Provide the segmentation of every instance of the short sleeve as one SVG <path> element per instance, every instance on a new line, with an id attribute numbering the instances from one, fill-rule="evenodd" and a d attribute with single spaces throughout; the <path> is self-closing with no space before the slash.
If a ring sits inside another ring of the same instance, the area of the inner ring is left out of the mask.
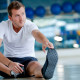
<path id="1" fill-rule="evenodd" d="M 5 23 L 3 22 L 1 22 L 0 25 L 0 37 L 2 40 L 5 33 L 5 29 L 6 31 L 5 27 Z"/>
<path id="2" fill-rule="evenodd" d="M 34 23 L 30 21 L 27 21 L 28 25 L 28 30 L 31 34 L 33 30 L 39 30 L 37 25 Z"/>
<path id="3" fill-rule="evenodd" d="M 29 28 L 30 28 L 30 32 L 32 32 L 34 30 L 38 29 L 37 25 L 33 23 L 32 23 Z"/>

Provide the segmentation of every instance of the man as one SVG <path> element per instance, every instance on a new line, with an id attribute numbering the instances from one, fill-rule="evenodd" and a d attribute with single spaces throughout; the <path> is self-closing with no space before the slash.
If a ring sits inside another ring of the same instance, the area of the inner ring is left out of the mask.
<path id="1" fill-rule="evenodd" d="M 25 9 L 24 5 L 17 1 L 14 1 L 8 6 L 9 20 L 1 22 L 0 25 L 0 45 L 3 40 L 4 46 L 4 55 L 8 58 L 5 58 L 0 52 L 0 58 L 1 56 L 0 61 L 2 66 L 4 66 L 1 71 L 2 76 L 7 77 L 11 77 L 12 73 L 11 73 L 12 71 L 16 73 L 21 73 L 19 74 L 23 73 L 24 70 L 25 74 L 26 78 L 28 76 L 43 77 L 47 79 L 53 78 L 52 77 L 57 61 L 57 55 L 52 43 L 50 42 L 49 41 L 38 29 L 38 28 L 35 24 L 30 21 L 26 19 L 25 10 Z M 35 39 L 39 42 L 42 43 L 42 48 L 44 52 L 46 47 L 50 48 L 51 49 L 47 52 L 50 53 L 48 52 L 53 52 L 54 50 L 54 54 L 52 53 L 53 54 L 48 54 L 46 58 L 46 60 L 44 66 L 42 67 L 35 57 L 34 47 Z M 21 69 L 21 66 L 25 67 L 24 68 L 24 69 L 25 70 Z M 52 75 L 48 76 L 48 72 L 52 73 L 50 74 Z M 5 76 L 4 75 L 8 74 L 9 75 Z M 50 61 L 53 60 L 55 61 Z M 6 74 L 4 74 L 5 72 Z M 5 70 L 7 71 L 4 71 Z"/>

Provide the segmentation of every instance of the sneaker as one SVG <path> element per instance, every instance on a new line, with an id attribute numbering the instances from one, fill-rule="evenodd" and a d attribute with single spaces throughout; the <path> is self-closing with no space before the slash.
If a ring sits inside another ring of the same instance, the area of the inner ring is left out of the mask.
<path id="1" fill-rule="evenodd" d="M 42 74 L 45 79 L 49 79 L 53 77 L 53 74 L 58 60 L 58 56 L 56 50 L 54 49 L 48 49 L 48 50 L 45 63 L 43 66 L 42 70 Z"/>

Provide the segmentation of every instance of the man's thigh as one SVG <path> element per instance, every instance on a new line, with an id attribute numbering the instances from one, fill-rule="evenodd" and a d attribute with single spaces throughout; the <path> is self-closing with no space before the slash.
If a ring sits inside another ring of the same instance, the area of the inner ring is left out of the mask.
<path id="1" fill-rule="evenodd" d="M 37 62 L 39 61 L 35 58 L 33 57 L 29 57 L 24 61 L 23 65 L 24 65 L 25 72 L 25 76 L 29 77 L 30 76 L 28 72 L 27 67 L 28 67 L 30 63 Z M 31 67 L 31 66 L 30 65 L 30 67 Z"/>
<path id="2" fill-rule="evenodd" d="M 25 73 L 24 77 L 29 77 L 28 72 L 27 73 L 26 69 L 29 64 L 29 63 L 34 62 L 38 62 L 37 58 L 31 57 L 18 58 L 12 58 L 8 57 L 8 59 L 12 60 L 13 62 L 17 62 L 23 64 L 24 66 L 24 75 Z"/>
<path id="3" fill-rule="evenodd" d="M 26 70 L 28 76 L 37 76 L 35 77 L 40 76 L 41 78 L 42 74 L 41 71 L 42 67 L 38 61 L 32 61 L 27 65 Z"/>

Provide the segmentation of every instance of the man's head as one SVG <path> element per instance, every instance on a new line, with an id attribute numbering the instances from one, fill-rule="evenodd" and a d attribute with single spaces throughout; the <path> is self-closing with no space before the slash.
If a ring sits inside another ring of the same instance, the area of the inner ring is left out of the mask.
<path id="1" fill-rule="evenodd" d="M 18 27 L 23 27 L 26 19 L 25 10 L 25 8 L 23 4 L 17 1 L 13 1 L 8 7 L 8 11 L 9 17 L 8 15 L 9 18 L 12 22 L 15 27 L 20 28 Z"/>
<path id="2" fill-rule="evenodd" d="M 13 1 L 8 7 L 8 12 L 9 16 L 12 16 L 12 10 L 15 9 L 17 10 L 21 8 L 22 7 L 24 7 L 25 8 L 23 4 L 18 1 Z"/>

